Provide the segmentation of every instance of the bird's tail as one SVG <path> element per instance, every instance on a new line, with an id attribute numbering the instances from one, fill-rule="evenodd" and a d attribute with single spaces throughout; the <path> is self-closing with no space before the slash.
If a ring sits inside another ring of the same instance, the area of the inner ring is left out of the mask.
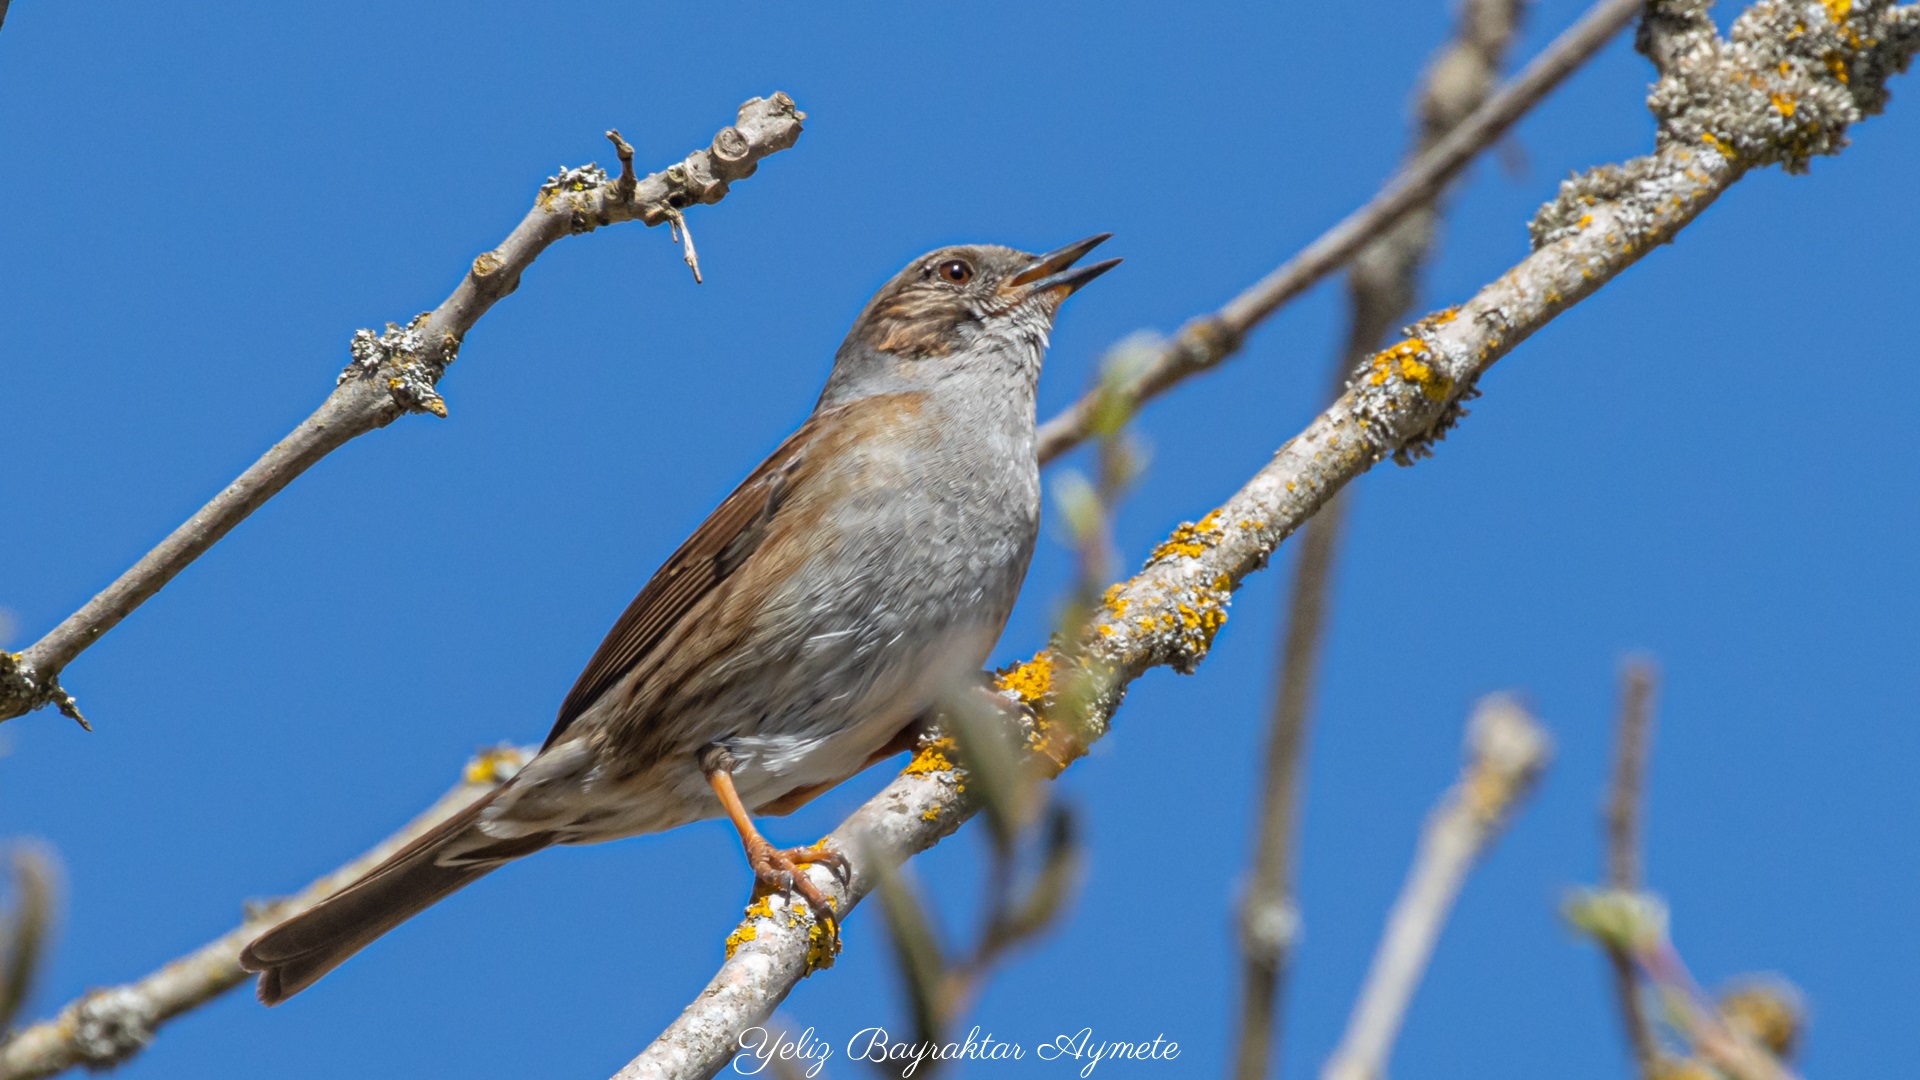
<path id="1" fill-rule="evenodd" d="M 272 1006 L 301 991 L 395 926 L 506 862 L 551 845 L 551 834 L 538 834 L 508 839 L 489 838 L 477 828 L 481 811 L 499 794 L 495 791 L 419 837 L 336 894 L 261 935 L 244 950 L 239 960 L 244 969 L 258 973 L 257 994 L 262 1003 Z"/>

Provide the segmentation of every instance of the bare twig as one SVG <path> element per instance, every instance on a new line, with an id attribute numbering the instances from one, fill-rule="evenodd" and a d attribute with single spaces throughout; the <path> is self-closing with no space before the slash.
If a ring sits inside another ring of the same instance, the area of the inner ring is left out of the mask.
<path id="1" fill-rule="evenodd" d="M 1150 400 L 1181 380 L 1211 368 L 1238 350 L 1246 334 L 1276 310 L 1345 264 L 1365 246 L 1412 210 L 1430 202 L 1454 176 L 1632 20 L 1643 0 L 1601 0 L 1510 82 L 1457 125 L 1449 135 L 1394 176 L 1371 201 L 1328 230 L 1307 247 L 1216 312 L 1192 320 L 1164 346 L 1156 360 L 1127 389 L 1135 402 Z M 1040 430 L 1040 457 L 1044 463 L 1072 448 L 1089 435 L 1093 404 L 1090 394 L 1048 421 Z"/>
<path id="2" fill-rule="evenodd" d="M 1374 356 L 1347 394 L 1293 438 L 1220 509 L 1175 531 L 1137 576 L 1112 588 L 1080 649 L 1078 663 L 1106 674 L 1082 731 L 1069 741 L 1050 724 L 1037 731 L 1038 749 L 1062 769 L 1103 733 L 1128 682 L 1155 665 L 1191 672 L 1205 655 L 1233 590 L 1342 486 L 1388 455 L 1411 460 L 1462 416 L 1458 403 L 1484 372 L 1532 334 L 1681 230 L 1752 167 L 1777 162 L 1796 169 L 1812 154 L 1837 152 L 1850 124 L 1884 104 L 1884 82 L 1920 49 L 1920 8 L 1857 0 L 1837 25 L 1819 3 L 1759 4 L 1735 22 L 1738 48 L 1715 37 L 1656 86 L 1651 102 L 1662 123 L 1660 149 L 1649 156 L 1575 177 L 1534 222 L 1537 250 L 1461 306 L 1424 321 L 1411 339 Z M 777 896 L 736 930 L 730 957 L 682 1015 L 619 1074 L 625 1079 L 709 1076 L 735 1052 L 739 1033 L 764 1019 L 810 969 L 809 952 L 819 953 L 817 926 Z M 808 871 L 844 913 L 873 887 L 876 858 L 899 862 L 952 834 L 974 811 L 945 758 L 923 751 L 907 769 L 838 828 L 831 839 L 852 857 L 851 883 L 844 886 L 823 869 Z M 1057 681 L 1051 651 L 1003 674 L 1002 684 L 1044 707 Z M 1810 107 L 1783 118 L 1768 92 L 1793 93 Z M 1708 122 L 1726 154 L 1701 137 Z"/>
<path id="3" fill-rule="evenodd" d="M 548 246 L 563 237 L 619 222 L 638 221 L 650 226 L 678 217 L 686 206 L 720 201 L 732 182 L 753 174 L 760 159 L 795 144 L 804 118 L 784 92 L 742 104 L 735 124 L 722 129 L 709 146 L 638 182 L 612 181 L 598 166 L 565 169 L 542 185 L 534 206 L 498 247 L 477 257 L 453 293 L 434 310 L 420 314 L 403 327 L 389 322 L 384 332 L 357 331 L 351 344 L 352 360 L 321 407 L 112 584 L 21 654 L 0 653 L 0 720 L 51 704 L 78 721 L 81 715 L 58 681 L 64 667 L 302 472 L 349 440 L 384 426 L 409 412 L 447 413 L 436 386 L 474 323 L 496 302 L 516 288 L 523 273 Z M 625 145 L 615 132 L 608 134 L 618 148 Z M 622 152 L 625 175 L 630 149 Z"/>
<path id="4" fill-rule="evenodd" d="M 1635 658 L 1623 669 L 1615 768 L 1604 821 L 1608 856 L 1608 888 L 1630 894 L 1641 889 L 1641 812 L 1652 723 L 1652 701 L 1657 675 L 1651 662 Z M 1613 942 L 1603 941 L 1612 971 L 1618 1003 L 1628 1043 L 1641 1076 L 1653 1080 L 1659 1061 L 1659 1051 L 1641 1001 L 1640 979 L 1630 951 Z"/>
<path id="5" fill-rule="evenodd" d="M 1292 582 L 1274 701 L 1251 877 L 1242 904 L 1240 924 L 1243 954 L 1241 1020 L 1234 1074 L 1242 1080 L 1265 1080 L 1276 1052 L 1286 973 L 1299 923 L 1294 884 L 1294 853 L 1303 784 L 1299 763 L 1306 738 L 1326 617 L 1327 595 L 1345 518 L 1345 494 L 1329 499 L 1306 527 Z M 1334 368 L 1330 399 L 1337 400 L 1353 370 L 1381 345 L 1412 309 L 1421 268 L 1433 247 L 1440 216 L 1436 198 L 1409 212 L 1366 245 L 1354 259 L 1348 273 L 1350 319 L 1346 345 Z M 1430 63 L 1416 98 L 1418 122 L 1411 158 L 1428 152 L 1485 100 L 1521 19 L 1522 0 L 1465 0 L 1454 38 Z"/>
<path id="6" fill-rule="evenodd" d="M 1512 699 L 1497 696 L 1481 702 L 1470 721 L 1467 742 L 1468 759 L 1457 785 L 1445 795 L 1425 824 L 1413 865 L 1388 923 L 1342 1040 L 1321 1074 L 1324 1080 L 1373 1080 L 1386 1075 L 1387 1061 L 1406 1012 L 1468 871 L 1499 835 L 1511 812 L 1528 792 L 1550 757 L 1550 741 L 1534 719 Z"/>
<path id="7" fill-rule="evenodd" d="M 237 961 L 243 948 L 264 931 L 335 893 L 418 835 L 456 813 L 512 775 L 535 749 L 506 746 L 482 753 L 466 766 L 460 782 L 409 824 L 356 859 L 310 884 L 298 894 L 280 901 L 251 905 L 239 927 L 133 983 L 93 991 L 67 1005 L 52 1019 L 25 1028 L 0 1043 L 0 1079 L 19 1080 L 50 1076 L 80 1065 L 95 1070 L 112 1067 L 146 1048 L 162 1023 L 210 1001 L 250 980 Z"/>

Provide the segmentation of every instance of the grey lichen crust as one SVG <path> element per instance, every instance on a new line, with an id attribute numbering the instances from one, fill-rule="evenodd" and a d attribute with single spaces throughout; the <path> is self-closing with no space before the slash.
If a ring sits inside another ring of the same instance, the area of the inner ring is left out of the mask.
<path id="1" fill-rule="evenodd" d="M 445 402 L 434 387 L 457 356 L 460 341 L 451 333 L 444 333 L 438 349 L 428 350 L 424 330 L 432 313 L 421 312 L 405 328 L 389 322 L 381 334 L 365 328 L 355 331 L 348 346 L 352 359 L 337 379 L 337 384 L 356 378 L 383 378 L 395 402 L 408 412 L 426 412 L 442 418 L 448 416 Z"/>
<path id="2" fill-rule="evenodd" d="M 1596 203 L 1633 202 L 1632 196 L 1653 193 L 1689 168 L 1685 157 L 1666 152 L 1675 148 L 1708 149 L 1739 170 L 1778 163 L 1790 173 L 1804 173 L 1814 156 L 1836 153 L 1846 145 L 1849 126 L 1883 109 L 1889 97 L 1885 81 L 1906 69 L 1920 43 L 1920 8 L 1874 0 L 1764 0 L 1741 13 L 1725 38 L 1718 35 L 1701 0 L 1671 0 L 1658 4 L 1641 46 L 1661 63 L 1662 73 L 1647 101 L 1658 122 L 1657 144 L 1661 152 L 1620 166 L 1602 166 L 1563 182 L 1557 199 L 1543 207 L 1529 226 L 1536 249 L 1582 229 Z"/>

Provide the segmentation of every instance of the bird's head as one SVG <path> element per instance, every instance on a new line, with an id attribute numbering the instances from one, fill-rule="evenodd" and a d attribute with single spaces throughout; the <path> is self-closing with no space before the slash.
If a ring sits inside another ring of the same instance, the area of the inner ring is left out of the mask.
<path id="1" fill-rule="evenodd" d="M 935 249 L 912 262 L 874 294 L 840 348 L 823 403 L 874 393 L 921 387 L 961 371 L 1014 365 L 1035 377 L 1055 314 L 1066 297 L 1121 262 L 1116 258 L 1076 268 L 1074 264 L 1111 234 L 1100 234 L 1040 256 L 999 245 L 959 245 Z"/>

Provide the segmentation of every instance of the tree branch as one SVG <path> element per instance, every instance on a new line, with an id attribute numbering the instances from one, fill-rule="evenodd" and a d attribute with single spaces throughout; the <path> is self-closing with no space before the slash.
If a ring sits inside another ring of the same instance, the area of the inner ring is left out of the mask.
<path id="1" fill-rule="evenodd" d="M 1154 398 L 1182 380 L 1211 368 L 1238 351 L 1246 335 L 1261 321 L 1353 258 L 1360 250 L 1416 208 L 1429 204 L 1466 165 L 1500 138 L 1518 120 L 1632 20 L 1644 0 L 1601 0 L 1510 82 L 1454 127 L 1450 134 L 1401 170 L 1368 202 L 1216 312 L 1193 319 L 1164 345 L 1155 359 L 1126 389 L 1135 404 Z M 1079 444 L 1093 431 L 1096 397 L 1090 393 L 1040 427 L 1039 452 L 1043 464 Z"/>
<path id="2" fill-rule="evenodd" d="M 243 923 L 215 940 L 132 983 L 90 992 L 67 1005 L 53 1018 L 17 1032 L 0 1043 L 0 1079 L 23 1080 L 51 1076 L 80 1065 L 95 1070 L 113 1067 L 141 1051 L 152 1041 L 160 1025 L 247 982 L 252 977 L 240 967 L 239 956 L 245 946 L 269 928 L 327 898 L 415 838 L 507 780 L 538 748 L 503 746 L 476 756 L 463 770 L 462 780 L 412 822 L 356 859 L 310 884 L 294 896 L 275 902 L 249 906 Z"/>
<path id="3" fill-rule="evenodd" d="M 1189 673 L 1204 656 L 1233 590 L 1343 485 L 1389 455 L 1412 461 L 1464 414 L 1459 403 L 1485 371 L 1536 331 L 1677 233 L 1752 167 L 1777 162 L 1795 170 L 1812 154 L 1837 152 L 1851 123 L 1885 104 L 1884 82 L 1920 49 L 1920 7 L 1857 0 L 1837 25 L 1818 2 L 1779 3 L 1766 0 L 1737 19 L 1731 42 L 1712 36 L 1698 41 L 1654 90 L 1650 103 L 1662 124 L 1656 153 L 1570 179 L 1533 223 L 1536 251 L 1463 305 L 1422 321 L 1410 339 L 1376 355 L 1344 396 L 1289 442 L 1232 498 L 1200 522 L 1183 526 L 1158 548 L 1140 575 L 1111 589 L 1074 662 L 1098 676 L 1085 722 L 1063 739 L 1060 725 L 1044 723 L 1053 686 L 1071 685 L 1080 671 L 1055 672 L 1050 651 L 1002 675 L 1002 685 L 1043 709 L 1036 747 L 1062 769 L 1102 734 L 1129 681 L 1156 665 Z M 663 1034 L 618 1074 L 624 1080 L 710 1076 L 736 1051 L 738 1032 L 763 1020 L 823 955 L 810 917 L 776 896 L 759 903 L 730 939 L 730 954 L 708 986 Z M 850 886 L 814 869 L 814 881 L 846 912 L 874 886 L 877 856 L 901 861 L 952 834 L 974 810 L 937 743 L 837 829 L 832 838 L 853 861 Z M 1770 99 L 1777 92 L 1803 105 L 1785 117 Z"/>
<path id="4" fill-rule="evenodd" d="M 1652 699 L 1657 675 L 1650 661 L 1631 660 L 1623 671 L 1614 777 L 1604 821 L 1608 855 L 1607 887 L 1623 894 L 1637 893 L 1641 886 L 1640 820 L 1652 723 Z M 1612 972 L 1624 1030 L 1640 1076 L 1653 1080 L 1661 1058 L 1641 1000 L 1639 977 L 1632 952 L 1615 941 L 1602 940 Z"/>
<path id="5" fill-rule="evenodd" d="M 1498 696 L 1483 700 L 1470 720 L 1467 738 L 1468 759 L 1458 783 L 1441 799 L 1424 828 L 1414 863 L 1393 910 L 1342 1041 L 1322 1072 L 1322 1080 L 1372 1080 L 1385 1076 L 1388 1059 L 1407 1010 L 1468 871 L 1499 836 L 1511 812 L 1526 795 L 1550 758 L 1550 740 L 1534 719 L 1512 699 Z"/>
<path id="6" fill-rule="evenodd" d="M 436 387 L 470 329 L 493 304 L 516 288 L 523 273 L 548 246 L 565 236 L 635 219 L 649 226 L 678 218 L 683 207 L 720 201 L 733 181 L 752 175 L 762 158 L 795 144 L 804 118 L 784 92 L 742 104 L 735 124 L 722 129 L 707 148 L 637 182 L 631 177 L 630 148 L 623 151 L 623 176 L 615 181 L 595 165 L 563 170 L 541 187 L 534 206 L 499 246 L 478 256 L 451 295 L 432 311 L 419 314 L 404 327 L 389 323 L 382 334 L 363 329 L 353 334 L 350 363 L 321 407 L 118 579 L 21 654 L 0 653 L 0 721 L 50 704 L 85 726 L 74 700 L 57 681 L 64 667 L 302 472 L 351 439 L 386 425 L 410 411 L 446 416 L 446 406 Z M 616 133 L 608 132 L 617 149 L 626 146 Z"/>
<path id="7" fill-rule="evenodd" d="M 1303 784 L 1300 767 L 1317 676 L 1330 582 L 1343 529 L 1345 495 L 1330 498 L 1306 527 L 1291 586 L 1273 708 L 1251 876 L 1239 916 L 1243 955 L 1241 1014 L 1235 1073 L 1241 1080 L 1265 1080 L 1276 1052 L 1286 974 L 1300 920 L 1294 897 L 1295 847 Z M 1437 197 L 1405 214 L 1358 253 L 1348 272 L 1350 321 L 1345 348 L 1333 368 L 1330 398 L 1338 400 L 1352 371 L 1382 344 L 1413 307 L 1420 271 L 1434 245 L 1440 218 Z M 1411 158 L 1428 152 L 1485 100 L 1521 19 L 1522 0 L 1465 0 L 1453 40 L 1430 62 L 1415 100 L 1418 123 Z"/>

